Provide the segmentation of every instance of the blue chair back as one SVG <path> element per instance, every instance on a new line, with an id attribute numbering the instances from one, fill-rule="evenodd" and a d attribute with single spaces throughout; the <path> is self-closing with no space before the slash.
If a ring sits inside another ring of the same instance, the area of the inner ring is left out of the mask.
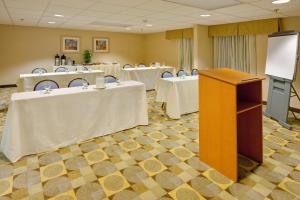
<path id="1" fill-rule="evenodd" d="M 199 74 L 199 70 L 197 69 L 192 69 L 191 74 L 193 76 L 197 76 Z"/>
<path id="2" fill-rule="evenodd" d="M 50 87 L 50 89 L 58 89 L 59 87 L 59 86 L 55 81 L 51 80 L 43 80 L 39 82 L 35 85 L 34 90 L 34 91 L 38 91 L 45 90 L 45 88 Z"/>
<path id="3" fill-rule="evenodd" d="M 41 73 L 47 73 L 47 70 L 44 68 L 36 68 L 32 70 L 33 75 L 34 74 Z"/>
<path id="4" fill-rule="evenodd" d="M 138 67 L 146 67 L 146 65 L 142 63 L 138 64 Z"/>
<path id="5" fill-rule="evenodd" d="M 187 76 L 186 75 L 188 74 L 183 70 L 179 70 L 177 73 L 177 77 Z"/>
<path id="6" fill-rule="evenodd" d="M 104 78 L 104 82 L 107 83 L 113 83 L 117 82 L 117 78 L 111 75 L 106 75 Z"/>
<path id="7" fill-rule="evenodd" d="M 68 87 L 78 87 L 82 86 L 86 83 L 88 86 L 89 84 L 90 83 L 86 80 L 81 78 L 78 78 L 71 80 L 68 85 Z"/>
<path id="8" fill-rule="evenodd" d="M 161 78 L 169 78 L 173 77 L 173 74 L 171 72 L 167 71 L 166 71 L 162 73 Z"/>
<path id="9" fill-rule="evenodd" d="M 55 69 L 55 72 L 65 72 L 69 70 L 65 67 L 59 67 Z"/>
<path id="10" fill-rule="evenodd" d="M 130 64 L 125 64 L 123 67 L 123 69 L 127 68 L 131 68 L 134 67 Z"/>

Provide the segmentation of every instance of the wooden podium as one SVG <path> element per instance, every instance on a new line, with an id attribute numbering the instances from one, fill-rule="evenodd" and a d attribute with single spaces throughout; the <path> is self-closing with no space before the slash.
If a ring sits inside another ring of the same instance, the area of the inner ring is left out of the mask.
<path id="1" fill-rule="evenodd" d="M 262 123 L 262 78 L 252 75 L 228 69 L 213 69 L 209 70 L 201 70 L 199 74 L 199 131 L 200 159 L 208 164 L 229 178 L 234 181 L 238 181 L 238 153 L 246 156 L 260 163 L 263 161 L 263 146 Z"/>

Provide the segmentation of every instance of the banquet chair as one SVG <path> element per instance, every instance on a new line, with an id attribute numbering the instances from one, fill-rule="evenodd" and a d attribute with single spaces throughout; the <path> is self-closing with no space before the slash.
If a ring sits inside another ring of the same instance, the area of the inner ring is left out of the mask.
<path id="1" fill-rule="evenodd" d="M 178 76 L 176 77 L 180 77 L 185 76 L 188 74 L 183 70 L 179 70 L 176 75 Z"/>
<path id="2" fill-rule="evenodd" d="M 76 71 L 88 71 L 89 70 L 88 67 L 84 66 L 78 66 L 77 68 L 76 66 Z"/>
<path id="3" fill-rule="evenodd" d="M 123 67 L 123 69 L 127 68 L 131 68 L 134 67 L 130 64 L 125 64 Z"/>
<path id="4" fill-rule="evenodd" d="M 72 80 L 71 80 L 68 85 L 68 87 L 77 87 L 84 86 L 85 82 L 87 86 L 88 84 L 89 86 L 89 82 L 86 80 L 82 78 L 77 78 Z"/>
<path id="5" fill-rule="evenodd" d="M 191 74 L 193 76 L 197 76 L 199 74 L 199 70 L 197 69 L 192 69 Z"/>
<path id="6" fill-rule="evenodd" d="M 173 74 L 171 72 L 167 71 L 166 71 L 162 73 L 161 78 L 169 78 L 173 77 Z"/>
<path id="7" fill-rule="evenodd" d="M 45 90 L 48 86 L 51 89 L 58 89 L 59 87 L 59 86 L 55 81 L 51 80 L 43 80 L 39 82 L 35 85 L 34 90 L 34 91 L 38 91 Z"/>
<path id="8" fill-rule="evenodd" d="M 34 74 L 43 73 L 47 73 L 47 70 L 44 68 L 36 68 L 32 70 L 33 75 Z"/>
<path id="9" fill-rule="evenodd" d="M 111 75 L 106 75 L 104 78 L 104 82 L 107 83 L 113 83 L 117 82 L 117 78 Z"/>
<path id="10" fill-rule="evenodd" d="M 69 70 L 65 67 L 59 67 L 55 69 L 55 72 L 65 72 Z"/>
<path id="11" fill-rule="evenodd" d="M 146 67 L 146 65 L 142 63 L 138 64 L 138 67 Z"/>

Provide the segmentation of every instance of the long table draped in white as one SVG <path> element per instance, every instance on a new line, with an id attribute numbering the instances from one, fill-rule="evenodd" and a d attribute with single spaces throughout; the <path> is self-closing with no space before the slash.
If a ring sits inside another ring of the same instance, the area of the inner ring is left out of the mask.
<path id="1" fill-rule="evenodd" d="M 117 64 L 107 64 L 91 65 L 87 67 L 90 67 L 91 69 L 95 69 L 99 70 L 104 71 L 105 75 L 112 75 L 118 78 L 120 78 L 121 66 L 119 63 Z"/>
<path id="2" fill-rule="evenodd" d="M 106 63 L 104 64 L 100 64 L 84 65 L 89 69 L 96 70 L 100 70 L 104 72 L 105 75 L 112 75 L 119 78 L 120 77 L 121 65 L 118 63 Z M 62 66 L 65 67 L 70 71 L 76 71 L 79 67 L 79 69 L 83 67 L 84 66 Z M 60 66 L 59 66 L 54 66 L 53 69 L 54 72 Z"/>
<path id="3" fill-rule="evenodd" d="M 54 72 L 39 74 L 21 74 L 17 84 L 18 86 L 18 91 L 22 92 L 23 91 L 33 91 L 36 84 L 41 81 L 44 80 L 52 80 L 58 83 L 59 87 L 62 88 L 68 87 L 69 82 L 72 80 L 76 78 L 81 78 L 86 79 L 89 83 L 90 84 L 95 84 L 96 82 L 96 77 L 102 77 L 104 76 L 104 72 L 100 70 L 94 70 L 90 71 L 86 71 L 60 72 Z"/>
<path id="4" fill-rule="evenodd" d="M 174 77 L 161 79 L 157 81 L 156 88 L 157 93 L 156 100 L 158 102 L 166 102 L 166 112 L 169 117 L 175 119 L 179 119 L 183 113 L 184 114 L 195 112 L 199 111 L 198 102 L 198 76 L 187 76 L 184 78 Z"/>
<path id="5" fill-rule="evenodd" d="M 142 82 L 146 85 L 146 89 L 149 90 L 155 89 L 155 85 L 156 81 L 160 79 L 162 74 L 164 71 L 168 71 L 172 73 L 174 73 L 174 68 L 169 66 L 162 66 L 160 67 L 146 67 L 130 68 L 122 69 L 121 72 L 121 80 L 133 80 L 137 81 Z"/>
<path id="6" fill-rule="evenodd" d="M 145 84 L 133 81 L 127 81 L 120 84 L 107 84 L 106 89 L 95 89 L 95 85 L 90 85 L 87 90 L 80 87 L 72 88 L 66 88 L 53 90 L 50 94 L 46 94 L 40 91 L 32 92 L 16 93 L 12 95 L 8 111 L 7 118 L 3 133 L 1 144 L 1 149 L 6 156 L 10 161 L 15 162 L 23 156 L 43 152 L 83 141 L 88 139 L 113 133 L 140 125 L 148 125 L 147 99 L 146 99 Z"/>

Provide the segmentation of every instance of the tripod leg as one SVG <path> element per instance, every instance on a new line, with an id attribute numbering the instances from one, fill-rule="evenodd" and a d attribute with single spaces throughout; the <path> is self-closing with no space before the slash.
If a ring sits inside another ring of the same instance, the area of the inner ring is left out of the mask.
<path id="1" fill-rule="evenodd" d="M 300 120 L 299 119 L 293 111 L 291 111 L 291 112 L 296 120 Z"/>

